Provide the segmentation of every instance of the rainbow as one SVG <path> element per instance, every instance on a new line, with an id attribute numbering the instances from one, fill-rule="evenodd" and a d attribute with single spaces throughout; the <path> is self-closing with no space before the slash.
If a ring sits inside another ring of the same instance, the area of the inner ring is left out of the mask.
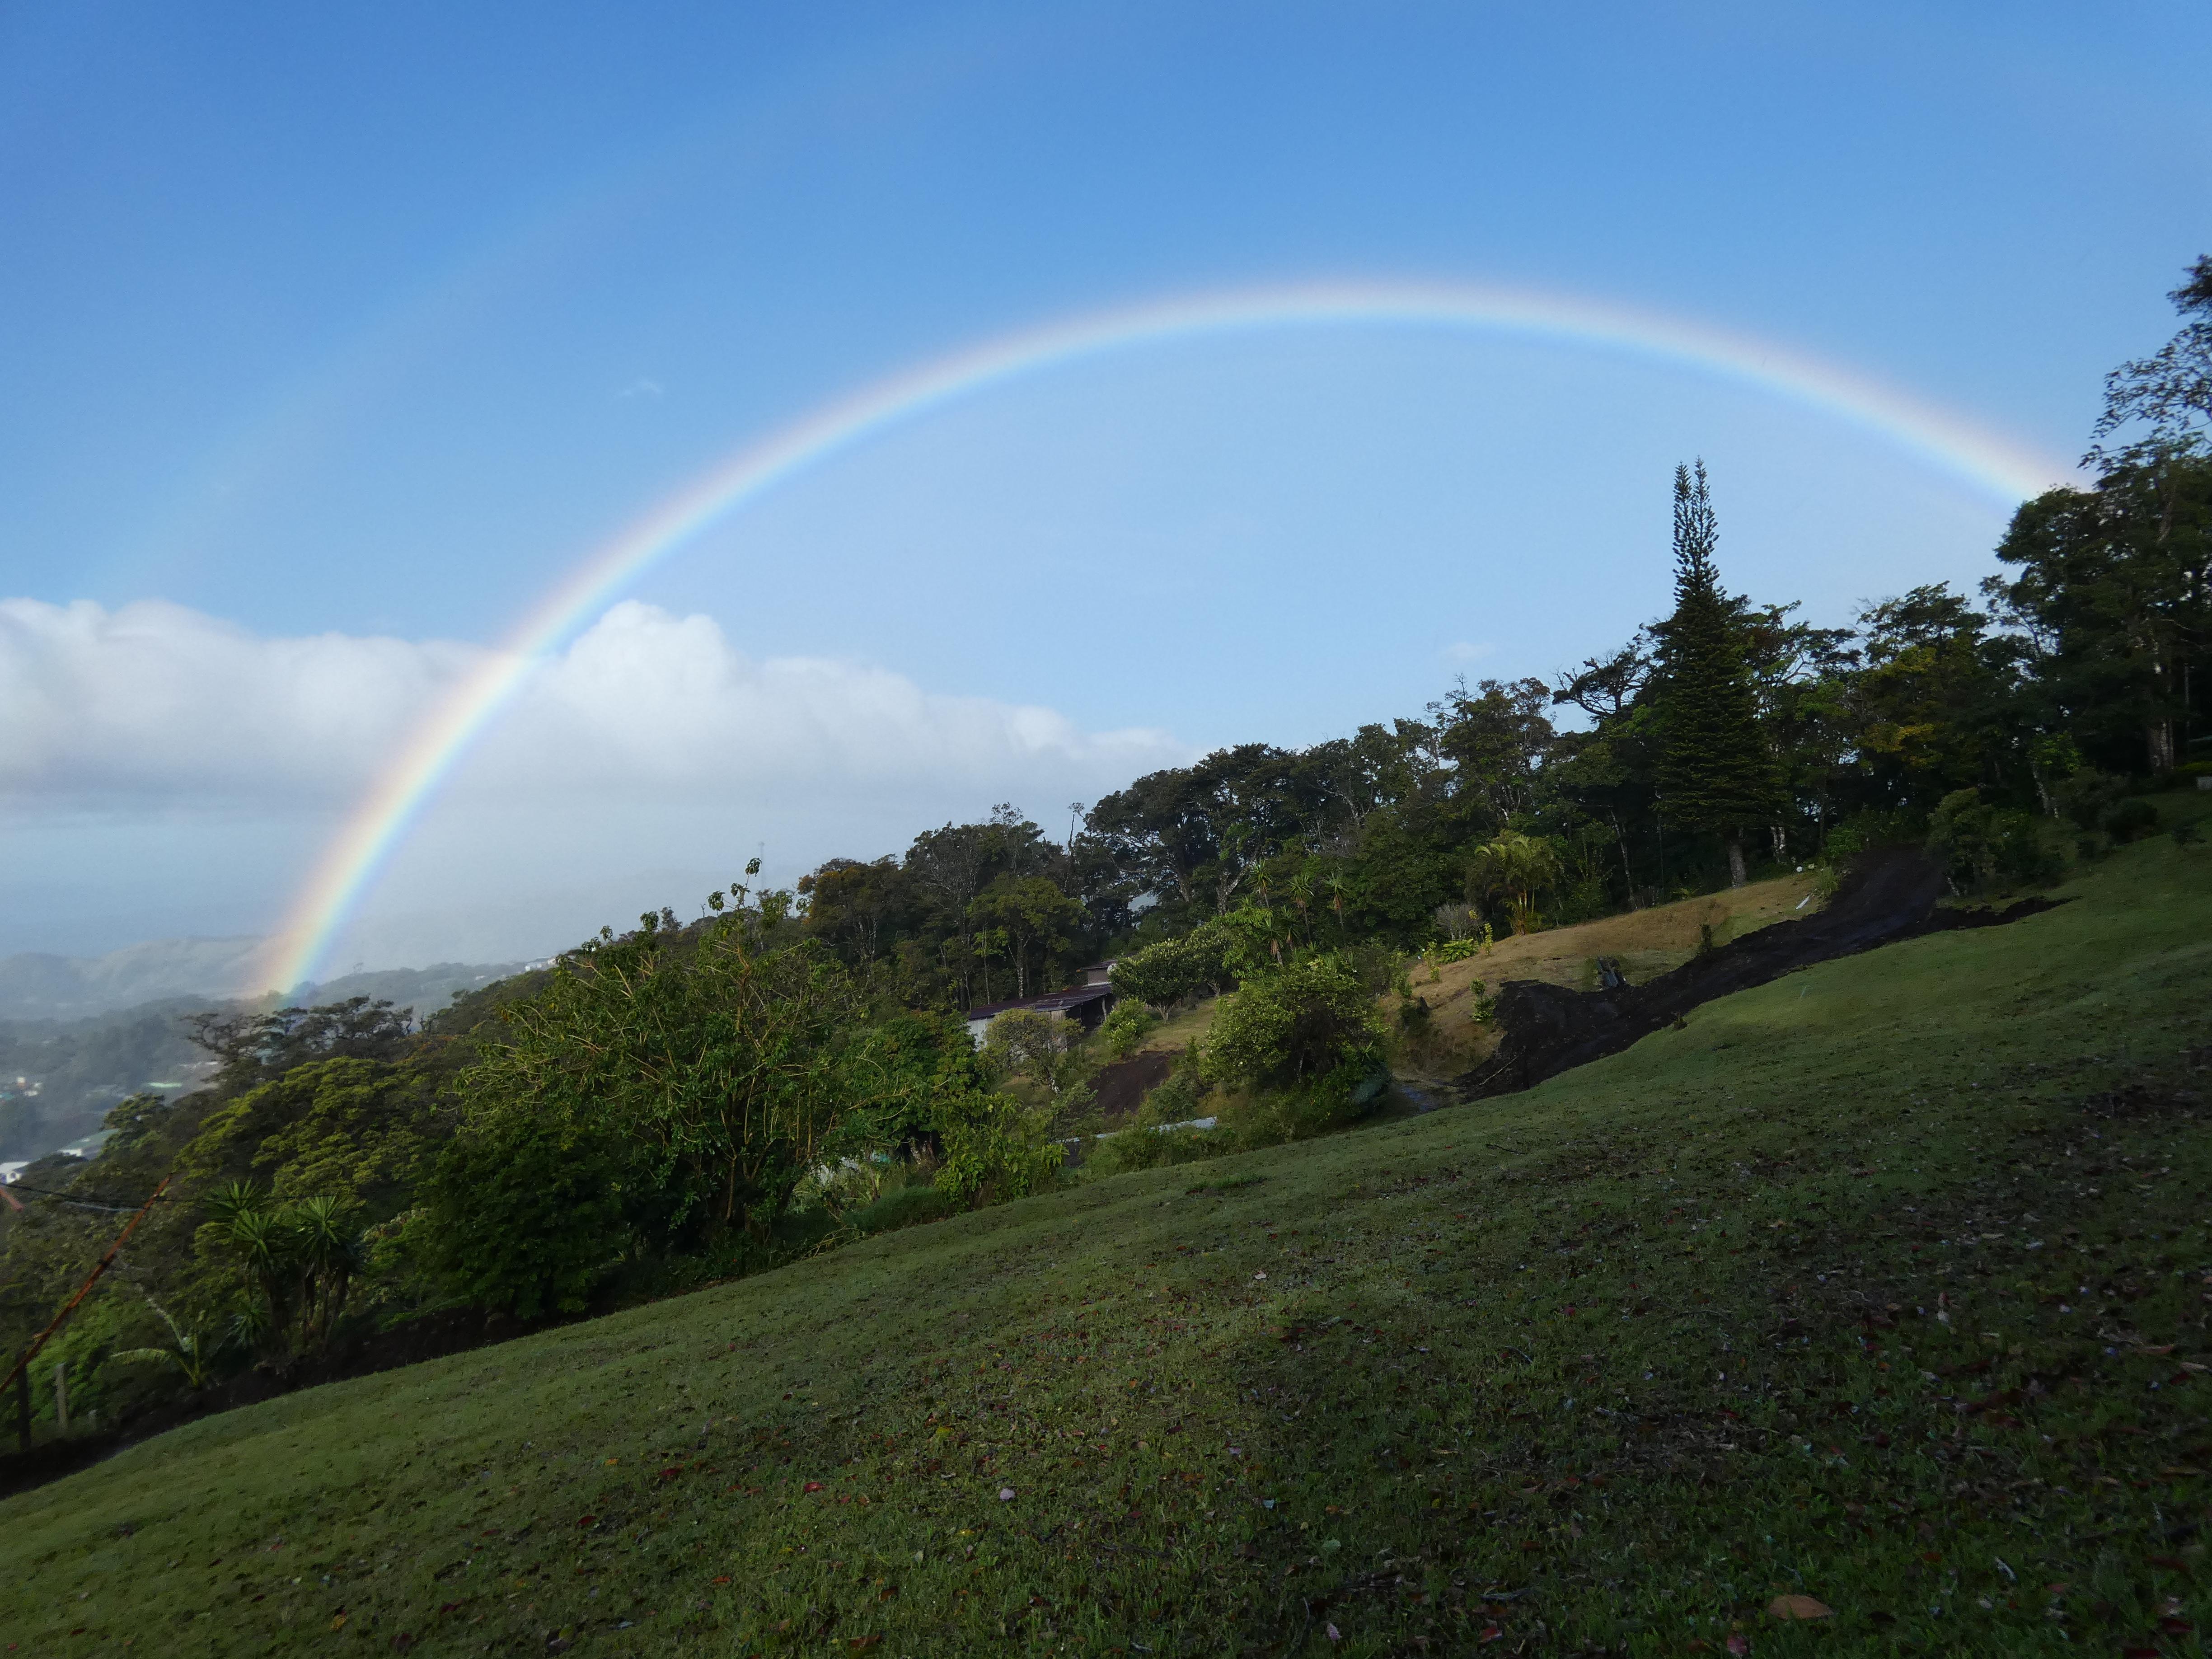
<path id="1" fill-rule="evenodd" d="M 511 635 L 423 719 L 323 852 L 279 926 L 271 979 L 286 989 L 310 978 L 361 898 L 471 744 L 525 683 L 538 660 L 595 617 L 648 567 L 786 480 L 896 425 L 995 386 L 1104 353 L 1184 338 L 1301 326 L 1425 327 L 1528 337 L 1656 360 L 1776 396 L 1885 438 L 2004 506 L 2043 491 L 2073 470 L 1923 401 L 1809 356 L 1680 319 L 1559 295 L 1468 284 L 1363 281 L 1268 286 L 1173 298 L 1085 314 L 1000 337 L 872 383 L 736 452 L 598 547 L 538 600 Z"/>

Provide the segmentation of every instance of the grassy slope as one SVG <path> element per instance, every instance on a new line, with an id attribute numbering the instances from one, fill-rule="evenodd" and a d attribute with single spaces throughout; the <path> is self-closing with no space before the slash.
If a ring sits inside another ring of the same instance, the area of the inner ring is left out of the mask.
<path id="1" fill-rule="evenodd" d="M 1431 1006 L 1433 1036 L 1420 1053 L 1395 1055 L 1396 1068 L 1408 1076 L 1435 1080 L 1462 1073 L 1496 1043 L 1496 1033 L 1474 1024 L 1472 985 L 1480 980 L 1492 994 L 1508 980 L 1529 978 L 1571 987 L 1582 983 L 1585 964 L 1600 955 L 1617 957 L 1632 982 L 1641 983 L 1687 961 L 1699 947 L 1701 927 L 1711 927 L 1716 943 L 1723 943 L 1775 921 L 1808 912 L 1820 883 L 1816 875 L 1790 876 L 1579 925 L 1503 939 L 1483 955 L 1432 971 L 1417 959 L 1410 967 L 1413 988 Z M 1206 1035 L 1217 1004 L 1212 998 L 1179 1011 L 1147 1036 L 1135 1052 L 1176 1053 Z M 1395 1011 L 1395 998 L 1385 998 L 1385 1014 Z"/>
<path id="2" fill-rule="evenodd" d="M 1528 1094 L 1261 1154 L 1128 1176 L 884 1237 L 773 1275 L 417 1369 L 316 1390 L 190 1426 L 0 1508 L 0 1627 L 26 1653 L 74 1652 L 126 1638 L 161 1653 L 544 1651 L 564 1639 L 589 1652 L 1466 1651 L 1496 1630 L 1502 1650 L 1723 1651 L 1739 1625 L 1761 1653 L 2197 1650 L 2160 1619 L 2202 1625 L 2211 1435 L 2206 1203 L 2212 1146 L 2184 1051 L 2212 1044 L 2212 853 L 2159 840 L 2116 855 L 2075 885 L 2081 902 L 2006 928 L 1935 936 L 1785 978 Z M 1783 1626 L 1761 1610 L 1780 1591 L 1809 1593 L 1838 1610 L 1822 1626 Z"/>
<path id="3" fill-rule="evenodd" d="M 1701 945 L 1701 928 L 1711 927 L 1715 944 L 1723 944 L 1776 921 L 1809 913 L 1819 904 L 1815 874 L 1788 876 L 1572 927 L 1504 939 L 1486 953 L 1433 971 L 1416 962 L 1410 975 L 1413 990 L 1431 1006 L 1431 1038 L 1420 1052 L 1396 1054 L 1397 1069 L 1417 1078 L 1437 1079 L 1460 1075 L 1495 1046 L 1498 1032 L 1474 1023 L 1473 985 L 1480 981 L 1493 994 L 1509 980 L 1531 980 L 1584 988 L 1585 966 L 1601 955 L 1617 958 L 1630 981 L 1640 984 L 1690 960 Z"/>

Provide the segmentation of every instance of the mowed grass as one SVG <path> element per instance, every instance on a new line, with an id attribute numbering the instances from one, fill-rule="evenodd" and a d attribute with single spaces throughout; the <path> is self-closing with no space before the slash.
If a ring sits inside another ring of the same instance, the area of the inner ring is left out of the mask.
<path id="1" fill-rule="evenodd" d="M 764 1277 L 416 1369 L 319 1389 L 194 1425 L 0 1507 L 0 1638 L 21 1653 L 2057 1653 L 2201 1650 L 2212 1449 L 2212 1270 L 2204 1086 L 2212 1029 L 2212 852 L 2160 839 L 2115 854 L 2066 890 L 2079 902 L 2008 927 L 1933 936 L 1784 978 L 1534 1091 L 1289 1147 L 1114 1179 L 874 1240 Z M 1814 1597 L 1833 1617 L 1787 1623 L 1765 1610 L 1778 1594 Z"/>

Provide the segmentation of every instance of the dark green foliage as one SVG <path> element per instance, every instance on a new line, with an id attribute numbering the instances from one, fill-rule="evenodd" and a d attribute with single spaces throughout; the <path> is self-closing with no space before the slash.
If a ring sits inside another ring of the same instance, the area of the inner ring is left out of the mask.
<path id="1" fill-rule="evenodd" d="M 1164 940 L 1118 960 L 1111 971 L 1111 983 L 1117 994 L 1163 1011 L 1188 998 L 1219 993 L 1235 981 L 1228 960 L 1234 940 L 1226 927 L 1217 919 L 1203 924 L 1181 938 Z"/>
<path id="2" fill-rule="evenodd" d="M 1987 804 L 1978 789 L 1967 788 L 1944 798 L 1931 819 L 1929 846 L 1945 858 L 1951 884 L 1958 892 L 1976 892 L 2045 884 L 2057 878 L 2064 871 L 2063 859 L 2045 820 L 2024 810 Z"/>
<path id="3" fill-rule="evenodd" d="M 530 1321 L 552 1314 L 579 1312 L 633 1243 L 632 1215 L 647 1195 L 637 1148 L 623 1140 L 614 1125 L 556 1107 L 534 1117 L 520 1113 L 490 1115 L 471 1121 L 445 1150 L 425 1193 L 424 1237 L 417 1246 L 426 1267 L 441 1275 L 459 1297 Z"/>
<path id="4" fill-rule="evenodd" d="M 1659 790 L 1668 817 L 1685 828 L 1718 833 L 1735 842 L 1746 830 L 1771 822 L 1781 806 L 1777 769 L 1759 729 L 1757 700 L 1739 628 L 1720 586 L 1715 556 L 1717 530 L 1703 464 L 1677 468 L 1674 489 L 1675 610 L 1658 635 Z"/>
<path id="5" fill-rule="evenodd" d="M 182 1023 L 194 1042 L 219 1060 L 221 1086 L 233 1090 L 278 1076 L 312 1061 L 333 1058 L 390 1060 L 401 1053 L 412 1030 L 408 1016 L 386 1001 L 356 996 L 337 1004 L 311 1008 L 289 1007 L 262 1015 L 206 1012 L 187 1017 Z"/>
<path id="6" fill-rule="evenodd" d="M 1311 957 L 1246 979 L 1237 992 L 1223 999 L 1202 1050 L 1201 1070 L 1209 1081 L 1246 1089 L 1296 1089 L 1346 1097 L 1381 1061 L 1381 1034 L 1373 992 L 1352 964 L 1337 956 Z"/>
<path id="7" fill-rule="evenodd" d="M 504 1011 L 505 1034 L 455 1081 L 465 1109 L 428 1195 L 428 1258 L 477 1296 L 496 1278 L 500 1301 L 518 1310 L 574 1305 L 593 1269 L 628 1249 L 661 1253 L 720 1229 L 743 1229 L 763 1241 L 805 1171 L 834 1151 L 846 1091 L 841 1051 L 859 1003 L 846 972 L 817 946 L 779 939 L 775 915 L 743 908 L 681 933 L 648 915 L 637 933 L 587 945 L 562 960 L 538 994 Z M 573 1192 L 577 1176 L 552 1176 L 553 1167 L 570 1161 L 586 1169 L 596 1197 L 574 1209 L 509 1195 L 500 1223 L 487 1226 L 479 1185 L 502 1158 L 526 1161 L 533 1176 Z"/>

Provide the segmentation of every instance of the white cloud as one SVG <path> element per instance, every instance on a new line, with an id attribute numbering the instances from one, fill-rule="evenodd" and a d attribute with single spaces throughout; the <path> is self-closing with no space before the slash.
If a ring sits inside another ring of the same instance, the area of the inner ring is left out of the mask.
<path id="1" fill-rule="evenodd" d="M 1495 645 L 1488 642 L 1476 642 L 1457 641 L 1445 647 L 1442 653 L 1446 660 L 1458 664 L 1469 664 L 1484 659 L 1495 654 L 1497 648 Z"/>
<path id="2" fill-rule="evenodd" d="M 820 658 L 751 658 L 732 646 L 714 620 L 626 602 L 537 671 L 457 768 L 380 876 L 337 959 L 396 963 L 533 955 L 651 904 L 696 899 L 764 844 L 773 879 L 787 882 L 825 857 L 898 852 L 917 830 L 1013 800 L 1057 831 L 1071 799 L 1088 800 L 1192 752 L 1158 731 L 1086 732 L 1051 708 L 931 692 L 886 668 Z M 0 600 L 0 854 L 9 899 L 0 950 L 96 951 L 164 933 L 255 933 L 272 925 L 326 836 L 485 651 L 470 644 L 338 635 L 270 639 L 178 605 L 149 601 L 120 608 Z"/>
<path id="3" fill-rule="evenodd" d="M 464 645 L 332 635 L 266 639 L 197 611 L 154 600 L 109 611 L 87 601 L 61 606 L 15 599 L 0 602 L 0 798 L 18 811 L 185 799 L 210 805 L 246 799 L 320 801 L 356 789 L 434 697 L 480 653 Z"/>
<path id="4" fill-rule="evenodd" d="M 714 619 L 696 615 L 680 619 L 652 606 L 632 602 L 618 605 L 537 676 L 473 763 L 465 792 L 566 792 L 574 782 L 650 784 L 659 788 L 714 793 L 769 783 L 878 791 L 912 785 L 983 784 L 1035 772 L 1058 776 L 1073 772 L 1111 784 L 1183 757 L 1170 738 L 1155 730 L 1087 734 L 1050 708 L 927 692 L 904 676 L 866 665 L 817 658 L 751 659 L 731 647 Z"/>
<path id="5" fill-rule="evenodd" d="M 465 799 L 594 794 L 623 785 L 709 796 L 780 784 L 877 793 L 906 784 L 1008 787 L 1030 772 L 1110 786 L 1184 753 L 1157 730 L 1086 733 L 1050 708 L 927 692 L 901 674 L 866 665 L 817 658 L 751 659 L 732 647 L 714 619 L 623 602 L 532 676 L 462 767 L 452 787 Z M 21 599 L 0 602 L 0 793 L 15 811 L 142 801 L 324 803 L 364 789 L 441 697 L 485 653 L 472 645 L 341 635 L 268 639 L 181 606 L 147 601 L 110 611 L 86 601 L 62 606 Z"/>

